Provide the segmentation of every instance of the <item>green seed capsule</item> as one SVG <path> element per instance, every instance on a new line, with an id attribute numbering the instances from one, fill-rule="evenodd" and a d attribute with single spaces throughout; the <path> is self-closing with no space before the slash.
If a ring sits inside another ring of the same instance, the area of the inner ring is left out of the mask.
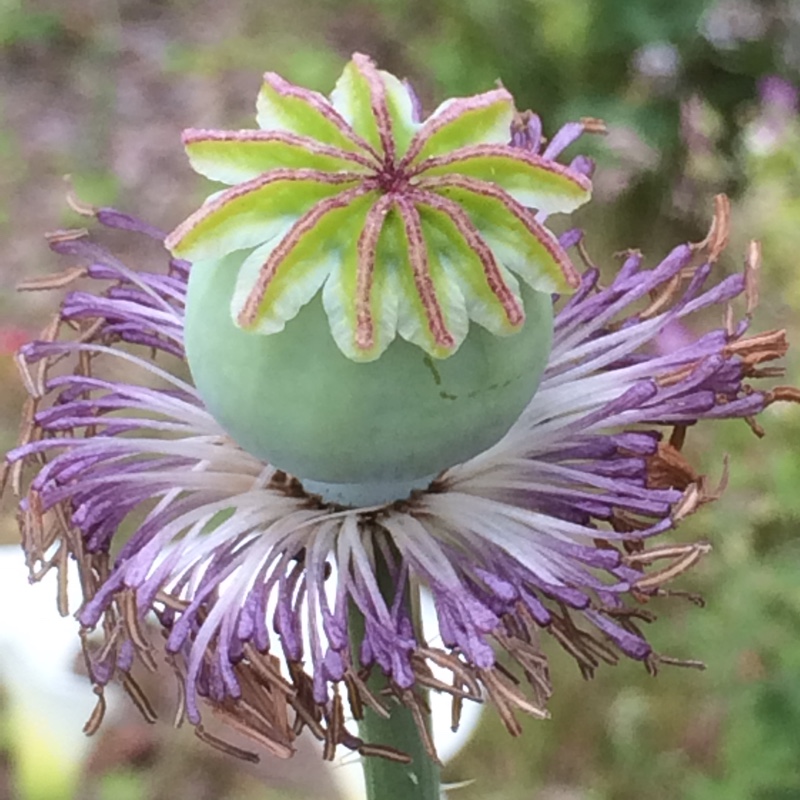
<path id="1" fill-rule="evenodd" d="M 195 262 L 190 273 L 185 335 L 187 357 L 195 384 L 210 413 L 242 448 L 301 479 L 334 484 L 408 482 L 432 476 L 493 446 L 508 430 L 534 395 L 547 360 L 552 339 L 552 303 L 550 295 L 521 288 L 527 318 L 519 333 L 499 338 L 473 323 L 458 351 L 447 359 L 434 359 L 420 348 L 397 337 L 378 360 L 362 363 L 349 360 L 335 345 L 319 294 L 279 333 L 265 336 L 236 327 L 229 311 L 241 255 L 234 254 L 220 261 Z"/>
<path id="2" fill-rule="evenodd" d="M 300 478 L 308 490 L 345 505 L 378 503 L 403 497 L 444 470 L 490 448 L 508 431 L 535 393 L 549 354 L 552 335 L 552 293 L 570 292 L 580 279 L 560 241 L 543 225 L 549 214 L 570 212 L 588 200 L 592 184 L 584 173 L 510 141 L 517 116 L 512 96 L 502 87 L 445 102 L 425 120 L 419 119 L 416 98 L 405 83 L 377 68 L 369 57 L 355 53 L 328 99 L 267 72 L 257 103 L 258 130 L 186 130 L 183 141 L 195 170 L 230 187 L 214 194 L 165 238 L 167 249 L 192 264 L 186 313 L 186 350 L 194 380 L 208 410 L 245 450 Z"/>

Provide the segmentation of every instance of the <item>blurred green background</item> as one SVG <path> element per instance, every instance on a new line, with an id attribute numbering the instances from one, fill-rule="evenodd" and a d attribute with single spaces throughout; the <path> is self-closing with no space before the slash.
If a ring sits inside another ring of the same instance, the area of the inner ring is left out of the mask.
<path id="1" fill-rule="evenodd" d="M 178 137 L 184 127 L 250 127 L 261 71 L 270 70 L 327 93 L 353 50 L 369 52 L 387 69 L 412 81 L 429 111 L 444 97 L 484 90 L 500 78 L 524 107 L 541 113 L 549 134 L 567 119 L 596 115 L 607 120 L 610 135 L 587 143 L 599 164 L 594 204 L 579 213 L 591 255 L 612 270 L 614 251 L 640 246 L 654 263 L 677 242 L 704 236 L 716 192 L 731 194 L 734 232 L 724 269 L 735 270 L 749 238 L 761 238 L 765 253 L 757 328 L 787 327 L 794 342 L 800 341 L 800 271 L 800 122 L 796 86 L 800 85 L 800 2 L 668 0 L 250 0 L 39 0 L 0 0 L 0 382 L 0 448 L 13 445 L 22 398 L 10 353 L 44 324 L 56 300 L 51 294 L 16 296 L 13 286 L 24 277 L 47 274 L 59 266 L 43 244 L 42 231 L 82 222 L 65 207 L 62 174 L 69 173 L 83 200 L 122 207 L 168 229 L 193 209 L 206 190 L 186 165 Z M 661 653 L 706 661 L 705 673 L 668 669 L 653 680 L 636 663 L 602 669 L 594 682 L 583 683 L 574 664 L 551 647 L 555 691 L 550 722 L 526 722 L 524 736 L 512 741 L 492 713 L 485 714 L 475 738 L 445 770 L 446 782 L 474 781 L 450 794 L 458 800 L 672 800 L 788 800 L 800 797 L 800 408 L 772 407 L 762 418 L 767 437 L 759 442 L 744 423 L 722 423 L 692 432 L 688 450 L 714 481 L 721 476 L 724 456 L 730 454 L 731 478 L 722 501 L 688 521 L 679 536 L 711 540 L 715 550 L 679 587 L 704 594 L 705 609 L 679 599 L 656 602 L 652 640 Z M 115 800 L 334 797 L 313 759 L 251 772 L 197 745 L 186 730 L 176 734 L 165 724 L 147 729 L 132 716 L 95 737 L 76 797 Z M 15 726 L 3 715 L 0 699 L 0 798 L 13 797 Z M 17 541 L 13 513 L 7 503 L 0 520 L 0 544 Z M 789 355 L 787 382 L 799 383 L 798 349 Z"/>

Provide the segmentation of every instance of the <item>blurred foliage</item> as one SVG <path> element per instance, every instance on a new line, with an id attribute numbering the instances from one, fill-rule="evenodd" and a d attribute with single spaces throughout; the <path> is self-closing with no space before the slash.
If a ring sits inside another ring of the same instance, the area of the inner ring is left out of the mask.
<path id="1" fill-rule="evenodd" d="M 60 18 L 57 13 L 50 11 L 40 11 L 31 9 L 21 0 L 1 0 L 0 5 L 0 46 L 16 45 L 37 42 L 49 42 L 58 37 L 61 32 Z"/>
<path id="2" fill-rule="evenodd" d="M 579 214 L 592 255 L 643 245 L 652 262 L 677 241 L 703 237 L 715 192 L 726 191 L 733 197 L 732 270 L 749 238 L 763 238 L 764 260 L 758 327 L 787 326 L 797 342 L 800 281 L 794 261 L 800 249 L 800 121 L 793 87 L 800 85 L 800 5 L 789 0 L 571 0 L 345 0 L 193 1 L 0 0 L 0 226 L 7 241 L 0 306 L 3 331 L 32 330 L 46 319 L 52 298 L 15 299 L 10 286 L 24 274 L 53 270 L 38 241 L 42 230 L 78 221 L 62 208 L 60 174 L 69 171 L 86 201 L 119 204 L 168 228 L 192 208 L 202 191 L 179 151 L 179 129 L 188 126 L 249 126 L 259 72 L 269 69 L 326 92 L 352 50 L 371 52 L 384 67 L 411 79 L 429 110 L 443 97 L 480 91 L 501 79 L 522 107 L 537 110 L 551 134 L 562 121 L 582 116 L 602 116 L 611 133 L 578 146 L 598 159 L 596 202 Z M 681 586 L 706 597 L 704 610 L 678 598 L 651 603 L 661 618 L 651 633 L 660 653 L 706 661 L 706 673 L 665 667 L 655 681 L 634 664 L 601 669 L 595 681 L 584 683 L 571 662 L 552 648 L 555 691 L 550 722 L 526 722 L 522 738 L 510 740 L 495 715 L 486 714 L 475 740 L 445 769 L 446 781 L 475 781 L 451 793 L 458 800 L 684 800 L 787 800 L 800 797 L 800 539 L 800 419 L 796 409 L 772 408 L 765 416 L 766 440 L 759 443 L 745 424 L 725 423 L 691 432 L 689 450 L 714 481 L 722 475 L 724 454 L 730 454 L 730 478 L 723 500 L 685 524 L 678 536 L 709 539 L 715 551 Z M 162 731 L 145 760 L 123 756 L 89 772 L 86 798 L 199 798 L 198 775 L 218 799 L 258 796 L 233 778 L 239 765 L 217 760 L 202 771 L 206 751 Z M 13 442 L 21 392 L 5 390 L 0 405 L 0 444 Z M 3 386 L 14 386 L 9 348 L 0 352 Z M 9 512 L 0 521 L 0 539 L 10 540 L 14 526 Z M 799 382 L 798 357 L 792 353 L 787 382 Z M 14 744 L 0 717 L 0 751 Z M 107 734 L 98 738 L 98 753 L 111 750 Z M 778 77 L 770 95 L 764 81 Z"/>

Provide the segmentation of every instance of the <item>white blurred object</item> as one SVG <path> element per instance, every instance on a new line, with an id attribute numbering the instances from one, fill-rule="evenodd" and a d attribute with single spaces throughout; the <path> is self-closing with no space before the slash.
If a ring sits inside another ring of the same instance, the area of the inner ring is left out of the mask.
<path id="1" fill-rule="evenodd" d="M 451 699 L 449 695 L 431 691 L 429 698 L 431 709 L 433 739 L 441 761 L 445 763 L 458 753 L 466 743 L 477 726 L 484 705 L 468 701 L 464 702 L 458 730 L 454 733 L 451 729 Z M 342 796 L 347 800 L 364 800 L 366 796 L 363 772 L 359 756 L 347 754 L 339 761 L 331 765 L 332 773 Z M 435 647 L 439 638 L 437 619 L 431 598 L 427 592 L 423 592 L 421 606 L 424 636 Z M 430 665 L 436 678 L 447 681 L 451 676 L 449 671 Z"/>
<path id="2" fill-rule="evenodd" d="M 768 19 L 767 9 L 762 7 L 760 3 L 749 0 L 721 0 L 708 8 L 699 25 L 700 33 L 717 48 L 723 50 L 734 50 L 743 43 L 761 39 L 767 31 Z"/>
<path id="3" fill-rule="evenodd" d="M 90 700 L 94 697 L 89 686 L 74 675 L 71 668 L 79 649 L 78 622 L 71 617 L 61 618 L 56 607 L 56 585 L 55 574 L 40 583 L 30 584 L 24 554 L 18 545 L 0 546 L 0 605 L 5 611 L 0 617 L 0 674 L 12 679 L 16 676 L 28 677 L 25 665 L 29 665 L 44 681 L 60 681 L 67 676 L 86 687 Z M 71 607 L 77 607 L 80 597 L 76 574 L 67 587 Z"/>
<path id="4" fill-rule="evenodd" d="M 634 52 L 632 60 L 634 68 L 641 76 L 653 80 L 668 81 L 676 76 L 681 64 L 679 51 L 674 45 L 668 42 L 662 41 L 658 42 L 650 42 L 640 47 Z"/>
<path id="5" fill-rule="evenodd" d="M 61 618 L 56 609 L 56 577 L 47 578 L 40 584 L 30 584 L 22 550 L 19 546 L 0 546 L 0 658 L 0 683 L 7 693 L 13 745 L 14 769 L 20 796 L 24 798 L 67 798 L 77 779 L 93 742 L 81 732 L 94 707 L 96 699 L 88 680 L 75 674 L 72 668 L 79 653 L 78 623 L 73 617 Z M 76 574 L 69 592 L 70 608 L 76 609 L 81 599 Z M 113 714 L 115 694 L 111 686 L 107 696 Z"/>

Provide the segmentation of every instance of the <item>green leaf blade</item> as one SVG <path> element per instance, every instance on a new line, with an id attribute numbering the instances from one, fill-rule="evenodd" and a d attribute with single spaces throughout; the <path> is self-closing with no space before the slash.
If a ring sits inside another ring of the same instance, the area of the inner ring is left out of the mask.
<path id="1" fill-rule="evenodd" d="M 554 235 L 536 220 L 533 213 L 496 186 L 470 178 L 456 175 L 429 182 L 427 187 L 443 197 L 456 203 L 464 209 L 500 263 L 516 274 L 532 288 L 540 292 L 569 293 L 579 285 L 580 279 L 568 256 Z"/>
<path id="2" fill-rule="evenodd" d="M 429 247 L 419 214 L 411 201 L 405 199 L 396 202 L 396 209 L 389 215 L 380 244 L 382 258 L 388 261 L 393 260 L 398 278 L 398 333 L 405 339 L 421 348 L 434 358 L 443 359 L 455 353 L 468 333 L 469 321 L 465 301 L 457 283 L 451 279 L 437 250 Z"/>
<path id="3" fill-rule="evenodd" d="M 455 98 L 445 102 L 424 122 L 410 146 L 404 161 L 411 164 L 418 164 L 426 159 L 444 155 L 460 148 L 482 144 L 508 144 L 511 134 L 511 126 L 515 111 L 512 96 L 503 88 L 466 98 Z"/>
<path id="4" fill-rule="evenodd" d="M 463 231 L 443 205 L 444 199 L 434 197 L 418 197 L 417 205 L 430 254 L 457 285 L 464 299 L 466 310 L 470 318 L 495 335 L 506 336 L 518 332 L 525 319 L 518 282 L 509 271 L 491 257 L 489 265 L 484 261 L 474 247 L 465 237 Z"/>
<path id="5" fill-rule="evenodd" d="M 360 176 L 323 173 L 311 170 L 275 170 L 256 179 L 233 187 L 211 198 L 166 238 L 165 245 L 175 255 L 189 260 L 221 258 L 233 251 L 261 245 L 285 229 L 286 225 L 297 220 L 316 203 L 354 186 L 361 180 Z"/>
<path id="6" fill-rule="evenodd" d="M 430 159 L 420 164 L 417 173 L 422 182 L 429 177 L 447 176 L 451 174 L 462 175 L 497 185 L 523 205 L 540 210 L 547 214 L 573 211 L 591 198 L 591 182 L 586 176 L 554 161 L 537 156 L 522 149 L 508 146 L 479 145 L 474 147 L 466 147 L 446 155 Z"/>
<path id="7" fill-rule="evenodd" d="M 368 173 L 372 167 L 368 159 L 356 154 L 322 144 L 314 139 L 286 132 L 254 130 L 224 131 L 190 129 L 183 132 L 184 147 L 194 170 L 212 180 L 231 185 L 248 181 L 274 169 L 311 169 L 334 172 L 350 171 Z"/>
<path id="8" fill-rule="evenodd" d="M 241 266 L 230 309 L 237 324 L 256 333 L 269 334 L 279 332 L 319 290 L 328 277 L 349 259 L 368 210 L 375 201 L 375 193 L 365 193 L 355 189 L 318 204 L 280 236 L 254 251 Z"/>
<path id="9" fill-rule="evenodd" d="M 360 231 L 353 228 L 344 233 L 349 237 L 349 246 L 343 249 L 343 256 L 333 268 L 323 290 L 323 303 L 333 338 L 344 355 L 354 361 L 364 363 L 378 359 L 395 338 L 397 333 L 398 295 L 397 276 L 394 270 L 385 268 L 386 264 L 380 261 L 377 244 L 381 236 L 391 200 L 384 196 L 377 200 L 360 220 Z"/>
<path id="10" fill-rule="evenodd" d="M 274 73 L 269 72 L 264 75 L 264 81 L 257 100 L 257 120 L 259 127 L 265 130 L 277 130 L 306 136 L 347 151 L 369 153 L 370 145 L 357 135 L 326 98 L 320 94 L 294 85 Z"/>

